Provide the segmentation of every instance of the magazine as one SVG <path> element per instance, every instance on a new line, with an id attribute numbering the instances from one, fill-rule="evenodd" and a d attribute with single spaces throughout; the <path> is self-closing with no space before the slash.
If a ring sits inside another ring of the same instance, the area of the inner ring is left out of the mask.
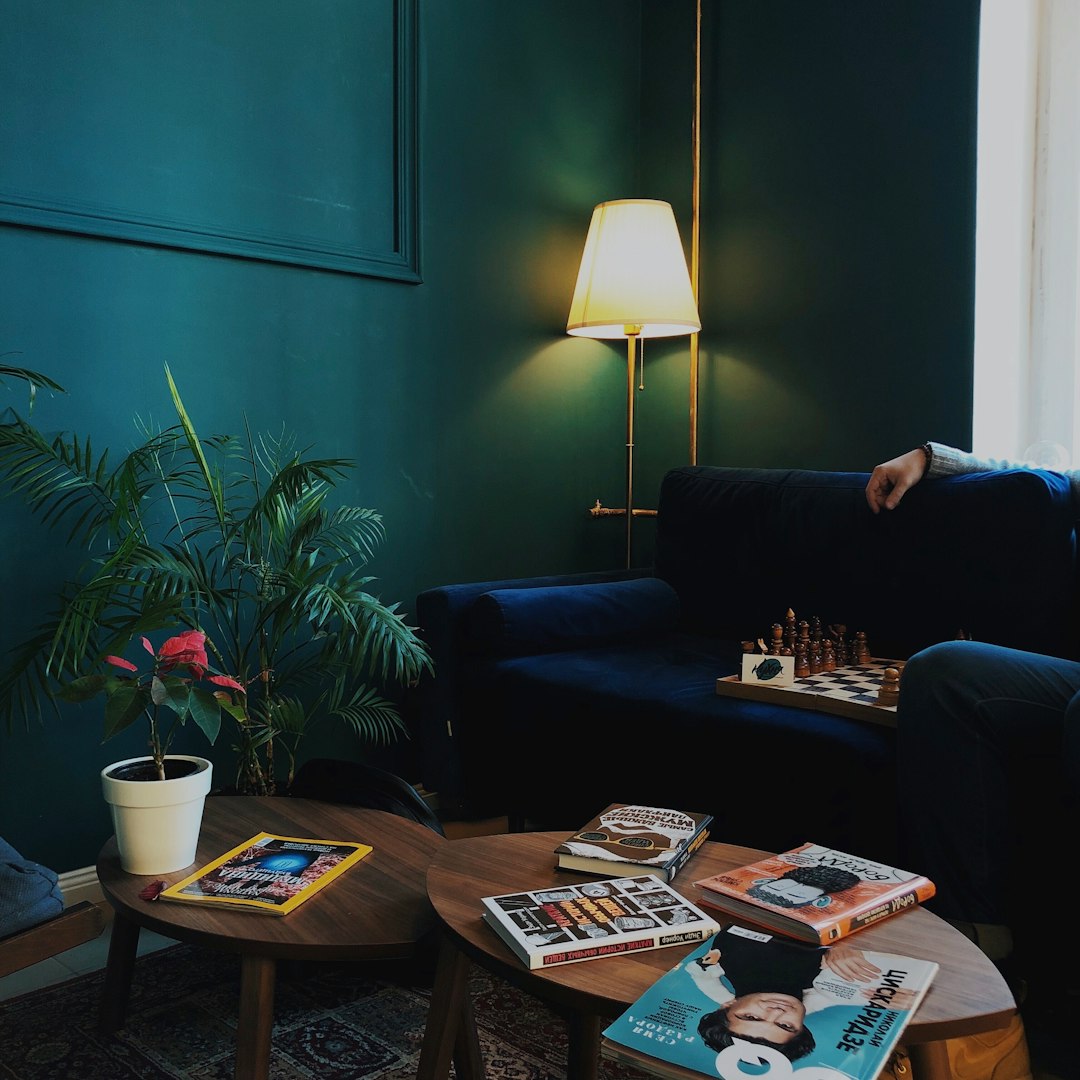
<path id="1" fill-rule="evenodd" d="M 852 943 L 818 946 L 733 925 L 725 928 L 661 977 L 603 1032 L 602 1055 L 669 1077 L 675 1066 L 719 1080 L 803 1080 L 872 1080 L 880 1074 L 939 969 L 936 962 L 862 949 Z"/>
<path id="2" fill-rule="evenodd" d="M 530 969 L 707 940 L 719 929 L 719 923 L 654 875 L 648 874 L 631 878 L 623 877 L 487 897 L 482 900 L 482 918 Z"/>
<path id="3" fill-rule="evenodd" d="M 359 842 L 297 838 L 262 832 L 246 841 L 161 892 L 162 900 L 263 912 L 280 916 L 290 912 L 371 852 L 373 847 Z"/>

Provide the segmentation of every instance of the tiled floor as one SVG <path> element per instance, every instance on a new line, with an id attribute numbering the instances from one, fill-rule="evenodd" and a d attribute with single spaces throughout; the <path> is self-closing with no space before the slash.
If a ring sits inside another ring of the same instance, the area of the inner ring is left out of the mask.
<path id="1" fill-rule="evenodd" d="M 103 933 L 96 939 L 0 979 L 0 1000 L 4 1000 L 105 967 L 109 944 L 110 922 Z M 144 929 L 140 934 L 138 950 L 140 955 L 172 945 L 175 941 Z"/>

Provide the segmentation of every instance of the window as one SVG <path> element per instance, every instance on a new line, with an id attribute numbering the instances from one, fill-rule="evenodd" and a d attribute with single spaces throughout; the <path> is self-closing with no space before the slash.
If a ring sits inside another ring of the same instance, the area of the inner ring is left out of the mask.
<path id="1" fill-rule="evenodd" d="M 1080 463 L 1080 356 L 1078 352 L 1078 252 L 1080 248 L 1080 100 L 1077 71 L 1080 54 L 1080 6 L 1073 0 L 982 0 L 980 46 L 974 405 L 973 450 L 981 456 L 1010 458 L 1061 467 Z"/>

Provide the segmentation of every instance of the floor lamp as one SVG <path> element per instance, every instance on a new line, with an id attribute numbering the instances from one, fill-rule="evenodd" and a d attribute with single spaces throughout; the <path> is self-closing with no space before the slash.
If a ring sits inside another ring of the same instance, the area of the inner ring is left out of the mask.
<path id="1" fill-rule="evenodd" d="M 638 339 L 687 335 L 700 331 L 700 322 L 683 248 L 671 204 L 656 200 L 633 199 L 604 202 L 594 208 L 567 323 L 567 334 L 600 339 L 625 339 L 627 343 L 626 438 L 626 498 L 625 509 L 607 512 L 626 516 L 626 562 L 629 569 L 632 557 L 634 425 L 634 367 Z"/>

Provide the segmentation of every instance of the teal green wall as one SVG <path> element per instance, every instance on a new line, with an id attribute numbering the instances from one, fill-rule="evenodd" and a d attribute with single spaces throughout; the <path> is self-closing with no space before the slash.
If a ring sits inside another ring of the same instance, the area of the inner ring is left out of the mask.
<path id="1" fill-rule="evenodd" d="M 360 462 L 346 498 L 384 513 L 389 539 L 374 566 L 383 597 L 411 605 L 418 590 L 445 582 L 614 567 L 622 560 L 622 523 L 587 516 L 591 503 L 623 504 L 625 353 L 621 346 L 566 337 L 565 317 L 592 205 L 634 195 L 669 199 L 689 243 L 692 0 L 545 0 L 508 4 L 499 0 L 419 1 L 419 285 L 0 224 L 0 350 L 57 378 L 71 393 L 38 401 L 35 417 L 42 426 L 85 431 L 119 451 L 134 439 L 133 415 L 169 416 L 162 366 L 169 362 L 199 428 L 236 431 L 245 413 L 255 428 L 290 427 L 320 451 Z M 975 3 L 862 4 L 731 0 L 706 4 L 702 243 L 703 376 L 699 462 L 860 469 L 930 436 L 963 442 L 970 425 Z M 99 716 L 89 710 L 0 741 L 8 778 L 0 794 L 0 836 L 62 871 L 89 864 L 110 830 L 96 775 L 105 763 L 142 752 L 137 735 L 98 745 Z M 688 460 L 686 340 L 646 345 L 646 388 L 638 404 L 638 502 L 651 504 L 664 469 Z M 79 560 L 9 498 L 2 504 L 4 647 L 23 636 Z M 53 106 L 62 105 L 68 82 L 29 73 Z M 354 754 L 353 745 L 324 731 L 309 749 Z M 639 562 L 651 557 L 651 522 L 639 523 Z M 0 386 L 0 404 L 24 405 L 22 388 Z M 19 64 L 19 47 L 8 41 L 3 60 Z M 231 761 L 223 748 L 215 756 L 223 778 Z"/>

